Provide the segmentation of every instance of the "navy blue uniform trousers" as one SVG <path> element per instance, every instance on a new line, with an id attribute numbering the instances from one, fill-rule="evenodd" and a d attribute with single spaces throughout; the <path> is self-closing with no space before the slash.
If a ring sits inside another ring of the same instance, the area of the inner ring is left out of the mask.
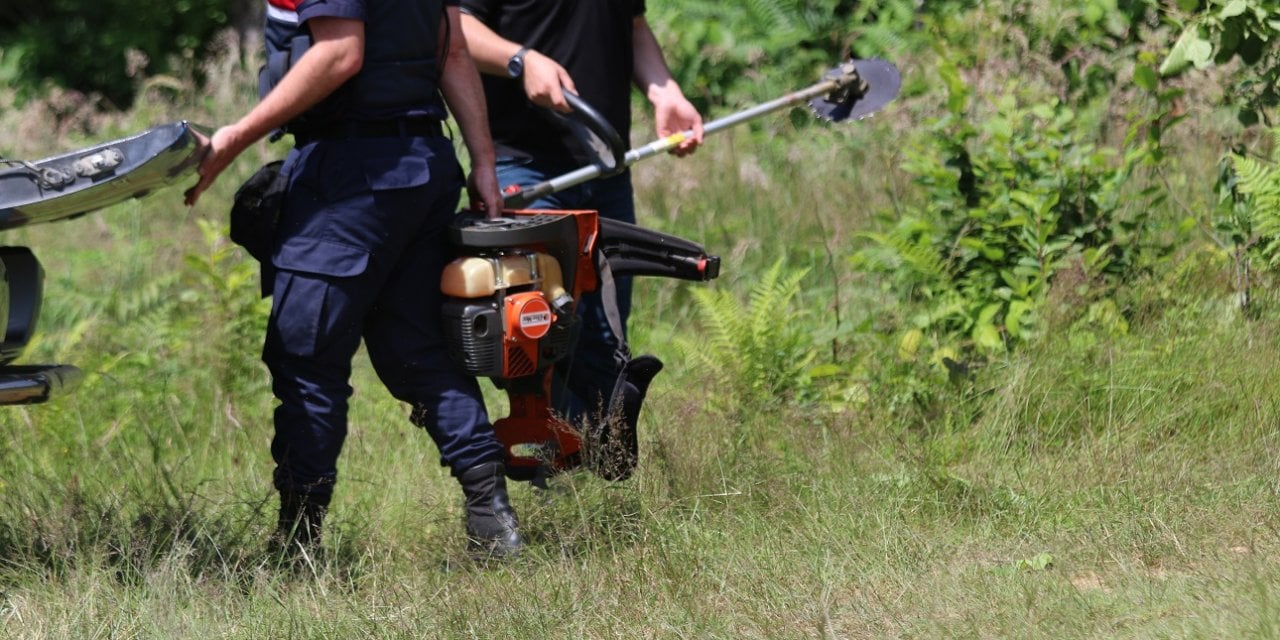
<path id="1" fill-rule="evenodd" d="M 464 179 L 449 139 L 406 137 L 316 141 L 296 147 L 285 160 L 290 183 L 272 259 L 276 271 L 272 291 L 274 298 L 263 353 L 279 404 L 275 413 L 275 435 L 271 449 L 276 464 L 275 485 L 279 490 L 318 494 L 329 493 L 337 477 L 337 462 L 346 434 L 352 360 L 363 338 L 372 365 L 391 394 L 410 405 L 410 420 L 427 430 L 438 446 L 442 462 L 456 474 L 479 463 L 501 459 L 504 453 L 490 425 L 476 379 L 464 375 L 447 355 L 440 325 L 440 275 L 449 255 L 446 228 L 456 209 Z"/>

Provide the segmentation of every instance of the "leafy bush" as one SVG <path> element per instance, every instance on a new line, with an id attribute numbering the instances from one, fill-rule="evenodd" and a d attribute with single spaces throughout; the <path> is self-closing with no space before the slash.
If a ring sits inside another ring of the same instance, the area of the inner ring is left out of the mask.
<path id="1" fill-rule="evenodd" d="M 941 0 L 924 3 L 913 0 L 883 0 L 856 3 L 850 0 L 754 0 L 740 4 L 700 0 L 681 2 L 651 2 L 652 22 L 677 80 L 699 110 L 739 100 L 773 97 L 819 80 L 823 72 L 851 56 L 862 58 L 888 56 L 927 46 L 928 34 L 915 28 L 920 15 L 944 15 L 973 4 L 972 0 Z"/>
<path id="2" fill-rule="evenodd" d="M 136 81 L 145 75 L 170 72 L 175 58 L 194 57 L 206 51 L 214 34 L 228 25 L 226 0 L 184 0 L 159 7 L 143 7 L 127 0 L 54 0 L 48 3 L 23 5 L 16 13 L 0 20 L 4 75 L 17 76 L 29 95 L 45 80 L 87 94 L 98 93 L 117 108 L 131 105 Z"/>
<path id="3" fill-rule="evenodd" d="M 1117 60 L 1132 59 L 1136 49 L 1143 47 L 1143 27 L 1153 27 L 1160 23 L 1160 3 L 1156 0 L 1089 0 L 1075 3 L 1057 3 L 1005 1 L 1009 24 L 1025 43 L 1027 50 L 1048 59 L 1062 74 L 1068 96 L 1079 102 L 1105 97 L 1115 87 L 1127 65 L 1113 64 Z"/>
<path id="4" fill-rule="evenodd" d="M 993 101 L 994 112 L 981 116 L 955 66 L 944 63 L 941 74 L 951 90 L 947 114 L 935 122 L 927 138 L 910 151 L 904 166 L 924 193 L 924 205 L 912 208 L 887 231 L 863 234 L 873 244 L 851 256 L 855 267 L 884 273 L 898 295 L 921 304 L 922 311 L 911 321 L 912 329 L 928 334 L 954 358 L 967 353 L 992 354 L 1034 336 L 1041 326 L 1038 314 L 1057 273 L 1070 269 L 1079 273 L 1074 286 L 1107 285 L 1128 279 L 1143 268 L 1149 201 L 1158 197 L 1152 188 L 1141 192 L 1130 185 L 1136 170 L 1160 150 L 1140 123 L 1131 133 L 1127 154 L 1091 143 L 1091 132 L 1080 130 L 1074 109 L 1056 99 L 1023 94 L 1011 86 Z M 908 342 L 920 340 L 908 331 Z"/>
<path id="5" fill-rule="evenodd" d="M 1277 182 L 1273 167 L 1248 157 L 1249 127 L 1258 123 L 1274 124 L 1272 113 L 1280 100 L 1280 53 L 1273 44 L 1280 35 L 1280 3 L 1275 0 L 1212 0 L 1205 2 L 1183 0 L 1177 3 L 1182 10 L 1195 13 L 1188 18 L 1180 36 L 1170 49 L 1159 70 L 1164 76 L 1174 76 L 1239 60 L 1239 64 L 1225 70 L 1223 103 L 1235 110 L 1238 121 L 1246 127 L 1243 135 L 1234 131 L 1231 152 L 1220 162 L 1216 190 L 1219 195 L 1219 205 L 1213 220 L 1214 240 L 1231 252 L 1234 287 L 1240 307 L 1249 307 L 1252 294 L 1254 268 L 1274 269 L 1280 250 L 1274 195 Z M 1275 132 L 1263 138 L 1264 142 L 1275 142 Z"/>
<path id="6" fill-rule="evenodd" d="M 1201 10 L 1187 22 L 1181 35 L 1171 48 L 1160 68 L 1162 74 L 1173 76 L 1192 68 L 1203 69 L 1215 64 L 1224 64 L 1238 57 L 1246 68 L 1235 73 L 1228 101 L 1238 107 L 1240 121 L 1249 126 L 1266 117 L 1266 110 L 1280 104 L 1280 53 L 1274 45 L 1274 39 L 1280 35 L 1280 0 L 1210 0 L 1205 7 L 1195 0 L 1179 0 L 1178 5 L 1186 11 Z"/>

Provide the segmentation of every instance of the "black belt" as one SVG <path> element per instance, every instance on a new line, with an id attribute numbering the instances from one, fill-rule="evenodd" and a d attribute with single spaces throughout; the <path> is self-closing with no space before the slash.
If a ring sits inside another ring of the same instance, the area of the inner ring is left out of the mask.
<path id="1" fill-rule="evenodd" d="M 298 144 L 324 139 L 348 139 L 406 137 L 442 137 L 442 128 L 440 120 L 422 117 L 423 118 L 403 118 L 379 121 L 354 121 L 337 123 L 320 127 L 302 129 L 294 132 L 295 140 Z"/>

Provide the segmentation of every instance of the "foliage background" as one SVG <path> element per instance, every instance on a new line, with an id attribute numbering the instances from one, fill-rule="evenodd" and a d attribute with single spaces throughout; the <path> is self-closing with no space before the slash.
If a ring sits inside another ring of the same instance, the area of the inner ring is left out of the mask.
<path id="1" fill-rule="evenodd" d="M 73 221 L 6 231 L 6 242 L 35 248 L 48 274 L 42 327 L 24 362 L 74 362 L 89 374 L 78 391 L 55 404 L 5 409 L 0 422 L 0 637 L 51 637 L 1277 637 L 1278 391 L 1274 280 L 1277 185 L 1271 103 L 1260 80 L 1274 72 L 1272 44 L 1246 59 L 1231 33 L 1271 33 L 1273 1 L 907 2 L 764 1 L 717 3 L 652 1 L 649 15 L 685 88 L 715 115 L 806 85 L 850 51 L 892 59 L 904 73 L 904 94 L 877 117 L 844 127 L 817 126 L 801 108 L 716 136 L 690 160 L 658 159 L 634 168 L 643 223 L 699 241 L 724 258 L 723 277 L 708 285 L 640 280 L 632 342 L 668 362 L 645 407 L 638 476 L 618 484 L 579 474 L 558 479 L 549 494 L 517 486 L 514 497 L 531 544 L 527 558 L 505 566 L 475 566 L 464 559 L 459 494 L 428 443 L 360 360 L 341 484 L 323 557 L 294 573 L 275 570 L 262 548 L 274 509 L 268 449 L 272 403 L 258 353 L 265 303 L 255 295 L 256 265 L 226 238 L 226 207 L 237 184 L 284 148 L 263 142 L 234 165 L 196 209 L 181 208 L 178 188 Z M 0 156 L 35 158 L 183 118 L 213 126 L 252 106 L 256 48 L 224 34 L 128 82 L 133 103 L 76 98 L 41 74 L 0 87 Z M 27 73 L 15 60 L 13 31 L 2 31 L 5 73 Z M 495 416 L 505 401 L 487 386 Z"/>

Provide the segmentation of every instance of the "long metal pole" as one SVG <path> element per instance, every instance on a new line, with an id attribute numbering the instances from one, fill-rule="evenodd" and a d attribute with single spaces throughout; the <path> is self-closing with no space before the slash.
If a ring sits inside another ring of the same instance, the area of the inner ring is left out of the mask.
<path id="1" fill-rule="evenodd" d="M 824 81 L 781 97 L 740 111 L 704 124 L 704 136 L 713 134 L 761 116 L 838 90 L 856 78 L 854 73 L 837 78 Z M 506 205 L 518 208 L 547 195 L 578 185 L 603 175 L 604 169 L 599 165 L 589 165 L 515 192 L 503 194 Z M 630 166 L 639 161 L 670 150 L 694 136 L 693 130 L 686 130 L 653 141 L 641 147 L 629 150 L 625 156 L 625 166 Z"/>

